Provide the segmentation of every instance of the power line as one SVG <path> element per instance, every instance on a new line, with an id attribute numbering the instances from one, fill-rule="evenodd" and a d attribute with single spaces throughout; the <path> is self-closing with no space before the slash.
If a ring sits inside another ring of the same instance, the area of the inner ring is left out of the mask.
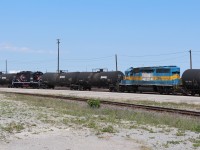
<path id="1" fill-rule="evenodd" d="M 18 60 L 9 60 L 10 63 L 21 64 L 28 64 L 26 63 L 30 64 L 45 63 L 49 63 L 56 62 L 56 59 L 50 59 L 44 60 L 45 59 L 41 60 L 37 60 L 33 61 L 35 60 L 28 61 L 22 60 L 24 61 Z M 114 58 L 114 54 L 113 56 L 109 56 L 96 58 L 92 58 L 88 59 L 89 58 L 83 59 L 62 59 L 62 61 L 73 62 L 75 61 L 80 62 L 89 62 L 96 61 L 105 60 L 109 60 L 107 59 L 112 60 L 109 58 Z M 4 61 L 6 60 L 1 60 Z"/>
<path id="2" fill-rule="evenodd" d="M 157 56 L 161 56 L 165 55 L 163 56 L 170 55 L 178 54 L 182 53 L 186 53 L 188 51 L 183 51 L 185 52 L 181 52 L 167 53 L 160 54 L 150 55 L 139 55 L 131 56 L 125 55 L 121 55 L 119 56 L 130 57 L 144 57 Z"/>
<path id="3" fill-rule="evenodd" d="M 188 55 L 181 55 L 183 56 L 172 57 L 160 60 L 150 60 L 144 59 L 140 60 L 142 59 L 138 60 L 126 60 L 128 59 L 124 60 L 127 62 L 158 62 L 169 61 L 173 61 L 178 59 L 179 58 L 183 59 L 181 58 L 188 57 Z M 180 60 L 180 59 L 179 59 L 179 60 Z"/>
<path id="4" fill-rule="evenodd" d="M 94 58 L 90 58 L 76 59 L 78 58 L 72 59 L 61 59 L 63 60 L 76 61 L 93 61 L 106 59 L 114 57 L 113 55 L 111 56 L 100 57 Z"/>

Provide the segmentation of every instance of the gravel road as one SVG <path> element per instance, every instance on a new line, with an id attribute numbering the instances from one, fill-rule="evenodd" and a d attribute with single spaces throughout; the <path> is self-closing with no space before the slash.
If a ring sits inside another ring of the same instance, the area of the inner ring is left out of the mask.
<path id="1" fill-rule="evenodd" d="M 132 100 L 144 100 L 160 102 L 168 102 L 181 103 L 196 104 L 200 104 L 200 97 L 196 96 L 197 97 L 191 96 L 187 96 L 171 95 L 167 95 L 151 94 L 147 94 L 129 93 L 124 93 L 106 92 L 87 91 L 80 91 L 62 90 L 36 89 L 23 89 L 5 88 L 0 88 L 0 91 L 13 92 L 32 93 L 48 94 L 59 95 L 73 96 L 80 97 L 94 98 L 105 99 L 114 99 L 119 101 Z"/>

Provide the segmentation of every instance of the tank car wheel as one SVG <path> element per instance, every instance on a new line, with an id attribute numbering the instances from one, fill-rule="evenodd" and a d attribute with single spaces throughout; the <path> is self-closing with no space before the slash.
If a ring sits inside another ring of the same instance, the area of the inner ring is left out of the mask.
<path id="1" fill-rule="evenodd" d="M 119 92 L 124 92 L 125 90 L 125 88 L 120 86 L 119 88 Z"/>
<path id="2" fill-rule="evenodd" d="M 125 90 L 124 89 L 120 89 L 119 92 L 125 92 Z"/>
<path id="3" fill-rule="evenodd" d="M 191 96 L 195 96 L 195 92 L 193 92 L 192 91 Z"/>
<path id="4" fill-rule="evenodd" d="M 83 91 L 83 87 L 81 86 L 79 86 L 78 89 L 79 91 Z"/>
<path id="5" fill-rule="evenodd" d="M 136 93 L 138 91 L 135 89 L 134 88 L 133 93 Z"/>
<path id="6" fill-rule="evenodd" d="M 172 91 L 172 95 L 176 95 L 178 94 L 174 91 Z"/>

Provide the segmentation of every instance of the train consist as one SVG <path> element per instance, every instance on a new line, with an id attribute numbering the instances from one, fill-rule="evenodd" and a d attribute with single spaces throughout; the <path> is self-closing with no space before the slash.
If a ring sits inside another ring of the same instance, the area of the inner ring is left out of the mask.
<path id="1" fill-rule="evenodd" d="M 125 75 L 120 71 L 105 71 L 101 69 L 95 72 L 68 72 L 52 73 L 48 73 L 25 71 L 14 74 L 6 74 L 0 73 L 0 86 L 17 87 L 44 88 L 53 88 L 57 86 L 69 87 L 72 90 L 90 90 L 94 87 L 101 88 L 105 88 L 111 91 L 128 92 L 157 92 L 161 94 L 172 94 L 181 93 L 185 95 L 191 95 L 200 94 L 200 69 L 191 69 L 187 70 L 182 74 L 182 78 L 180 78 L 180 68 L 176 66 L 159 66 L 155 67 L 146 67 L 134 68 L 132 67 L 125 71 Z"/>
<path id="2" fill-rule="evenodd" d="M 14 74 L 1 74 L 0 79 L 0 85 L 8 85 L 8 87 L 19 88 L 19 87 L 23 88 L 24 87 L 29 88 L 27 87 L 34 88 L 53 88 L 56 86 L 68 87 L 72 90 L 91 90 L 92 87 L 102 88 L 106 88 L 110 90 L 111 91 L 117 91 L 117 84 L 122 80 L 124 75 L 122 72 L 118 71 L 106 71 L 106 72 L 101 69 L 99 71 L 93 72 L 70 72 L 50 73 L 44 73 L 37 71 L 38 72 L 24 71 Z"/>

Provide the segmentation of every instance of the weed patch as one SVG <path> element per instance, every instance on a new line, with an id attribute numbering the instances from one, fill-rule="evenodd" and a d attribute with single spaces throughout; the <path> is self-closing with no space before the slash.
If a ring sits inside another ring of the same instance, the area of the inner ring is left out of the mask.
<path id="1" fill-rule="evenodd" d="M 2 127 L 2 129 L 10 133 L 16 132 L 20 132 L 21 130 L 25 129 L 24 126 L 24 124 L 20 123 L 12 122 L 8 124 L 7 125 L 7 126 Z"/>
<path id="2" fill-rule="evenodd" d="M 106 127 L 105 126 L 102 130 L 101 128 L 101 132 L 115 133 L 114 128 L 114 127 L 110 125 Z"/>
<path id="3" fill-rule="evenodd" d="M 44 98 L 38 97 L 9 94 L 8 97 L 15 100 L 24 102 L 28 105 L 34 106 L 42 111 L 44 107 L 54 113 L 56 117 L 50 118 L 44 114 L 38 115 L 38 119 L 42 120 L 46 120 L 46 122 L 53 123 L 52 120 L 60 116 L 70 116 L 75 117 L 64 120 L 59 121 L 65 124 L 74 124 L 88 126 L 95 129 L 102 128 L 100 124 L 112 124 L 123 125 L 122 121 L 134 122 L 132 128 L 142 125 L 147 125 L 154 126 L 165 125 L 169 127 L 174 127 L 179 129 L 184 132 L 186 130 L 194 131 L 196 132 L 200 132 L 200 119 L 196 118 L 180 116 L 181 115 L 173 115 L 166 113 L 156 113 L 145 111 L 139 111 L 127 109 L 124 110 L 111 108 L 100 108 L 100 103 L 98 100 L 94 99 L 88 101 L 88 104 L 93 108 L 98 108 L 100 109 L 88 109 L 87 105 L 80 105 L 80 103 L 70 102 L 66 102 L 66 101 L 49 98 Z M 96 123 L 92 124 L 91 122 L 89 125 L 90 119 L 98 123 L 98 127 Z M 179 131 L 177 134 L 178 137 L 184 134 Z M 154 132 L 150 128 L 149 132 Z"/>
<path id="4" fill-rule="evenodd" d="M 92 108 L 99 108 L 100 106 L 100 100 L 96 99 L 91 99 L 87 101 L 88 105 Z"/>

